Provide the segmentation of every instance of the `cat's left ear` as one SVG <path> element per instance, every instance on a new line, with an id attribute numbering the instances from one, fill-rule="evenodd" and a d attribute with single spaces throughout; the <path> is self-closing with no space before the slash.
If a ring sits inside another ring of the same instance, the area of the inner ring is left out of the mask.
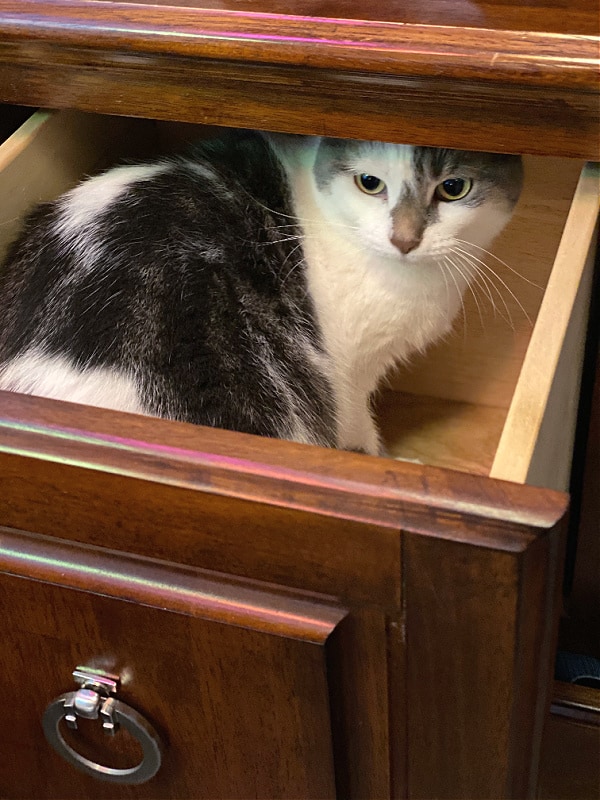
<path id="1" fill-rule="evenodd" d="M 322 137 L 294 134 L 260 131 L 260 133 L 267 141 L 278 156 L 286 161 L 301 153 L 316 149 Z"/>

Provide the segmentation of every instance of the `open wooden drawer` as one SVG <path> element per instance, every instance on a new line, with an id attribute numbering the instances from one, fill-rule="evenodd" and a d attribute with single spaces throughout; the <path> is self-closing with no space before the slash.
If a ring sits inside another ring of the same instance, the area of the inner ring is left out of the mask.
<path id="1" fill-rule="evenodd" d="M 382 392 L 380 408 L 388 448 L 393 456 L 535 485 L 567 490 L 570 471 L 570 461 L 593 262 L 599 179 L 597 167 L 572 160 L 537 157 L 526 160 L 526 186 L 515 218 L 497 243 L 466 301 L 462 318 L 450 339 L 390 379 L 391 390 Z M 125 156 L 143 156 L 176 146 L 176 142 L 206 134 L 206 128 L 69 113 L 49 114 L 38 112 L 3 146 L 0 254 L 19 226 L 20 217 L 34 202 L 55 196 L 85 176 Z"/>
<path id="2" fill-rule="evenodd" d="M 2 746 L 10 766 L 0 778 L 8 796 L 103 797 L 107 787 L 62 765 L 45 743 L 39 721 L 46 703 L 70 687 L 70 672 L 80 661 L 131 677 L 122 683 L 125 700 L 148 713 L 168 740 L 163 767 L 148 785 L 111 788 L 114 797 L 505 797 L 534 795 L 543 719 L 548 705 L 561 573 L 561 534 L 568 486 L 594 255 L 598 207 L 598 169 L 574 161 L 540 158 L 527 162 L 527 187 L 519 211 L 496 248 L 497 288 L 487 287 L 465 312 L 466 327 L 403 374 L 394 375 L 379 402 L 382 425 L 391 455 L 421 463 L 377 459 L 5 393 L 0 396 L 1 551 L 3 640 L 11 642 L 11 667 L 7 670 L 9 715 L 20 719 Z M 68 188 L 81 177 L 121 157 L 172 146 L 172 131 L 150 122 L 40 111 L 0 148 L 0 248 L 13 236 L 27 207 Z M 19 695 L 26 684 L 30 699 L 19 718 Z M 248 669 L 248 692 L 231 682 Z M 15 786 L 15 762 L 29 782 Z M 496 317 L 486 305 L 486 295 L 496 299 Z"/>

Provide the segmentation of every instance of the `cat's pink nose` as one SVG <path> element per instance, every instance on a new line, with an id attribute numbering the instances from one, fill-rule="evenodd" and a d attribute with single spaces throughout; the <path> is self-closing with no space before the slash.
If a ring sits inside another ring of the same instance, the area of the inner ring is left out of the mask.
<path id="1" fill-rule="evenodd" d="M 393 234 L 390 240 L 393 245 L 403 254 L 407 254 L 416 248 L 421 242 L 421 238 L 404 238 Z"/>

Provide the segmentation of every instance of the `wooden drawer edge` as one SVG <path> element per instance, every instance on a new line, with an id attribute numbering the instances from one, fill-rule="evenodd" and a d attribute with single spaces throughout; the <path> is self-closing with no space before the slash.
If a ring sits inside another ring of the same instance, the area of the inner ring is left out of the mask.
<path id="1" fill-rule="evenodd" d="M 600 691 L 589 687 L 574 684 L 555 681 L 551 707 L 551 714 L 571 719 L 577 722 L 589 724 L 600 727 Z"/>
<path id="2" fill-rule="evenodd" d="M 51 111 L 38 111 L 32 110 L 32 115 L 11 134 L 0 146 L 0 172 L 4 169 L 11 163 L 25 150 L 30 146 L 35 137 L 53 115 Z"/>
<path id="3" fill-rule="evenodd" d="M 526 355 L 490 474 L 491 477 L 563 490 L 568 487 L 580 381 L 598 226 L 599 164 L 589 163 L 583 169 L 565 226 L 551 276 Z"/>
<path id="4" fill-rule="evenodd" d="M 124 140 L 132 123 L 129 119 L 94 115 L 73 111 L 54 112 L 41 110 L 36 112 L 10 137 L 0 147 L 0 173 L 2 177 L 2 192 L 0 196 L 0 261 L 10 242 L 16 235 L 24 215 L 37 203 L 51 199 L 68 190 L 78 183 L 82 176 L 103 168 L 110 161 L 115 145 Z"/>

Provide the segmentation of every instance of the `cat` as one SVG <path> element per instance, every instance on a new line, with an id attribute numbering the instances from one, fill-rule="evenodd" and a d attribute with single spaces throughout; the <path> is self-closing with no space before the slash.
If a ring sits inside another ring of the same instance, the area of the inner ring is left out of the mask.
<path id="1" fill-rule="evenodd" d="M 144 164 L 117 166 L 80 184 L 54 202 L 44 203 L 30 213 L 0 272 L 0 388 L 323 446 L 383 454 L 370 400 L 385 372 L 449 332 L 475 268 L 468 247 L 485 248 L 508 222 L 519 196 L 523 179 L 521 157 L 362 141 L 232 131 L 197 146 L 192 153 Z"/>

